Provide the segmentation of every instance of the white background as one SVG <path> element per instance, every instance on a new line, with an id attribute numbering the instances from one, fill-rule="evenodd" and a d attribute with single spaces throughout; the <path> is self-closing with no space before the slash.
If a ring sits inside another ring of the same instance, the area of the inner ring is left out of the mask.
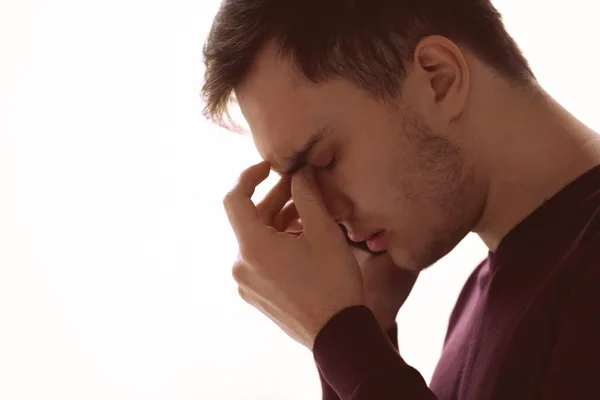
<path id="1" fill-rule="evenodd" d="M 291 340 L 272 323 L 240 300 L 229 269 L 238 249 L 220 202 L 240 171 L 259 159 L 249 137 L 240 137 L 212 126 L 201 117 L 202 45 L 219 2 L 215 0 L 144 0 L 66 1 L 0 0 L 0 399 L 319 399 L 320 388 L 311 353 Z M 592 1 L 505 0 L 496 2 L 510 31 L 522 47 L 541 83 L 566 107 L 596 130 L 600 130 L 597 95 L 600 90 L 597 22 Z M 423 275 L 399 317 L 402 355 L 429 380 L 440 351 L 449 313 L 464 279 L 487 251 L 476 237 L 470 237 L 449 256 Z M 274 180 L 260 187 L 260 197 Z"/>

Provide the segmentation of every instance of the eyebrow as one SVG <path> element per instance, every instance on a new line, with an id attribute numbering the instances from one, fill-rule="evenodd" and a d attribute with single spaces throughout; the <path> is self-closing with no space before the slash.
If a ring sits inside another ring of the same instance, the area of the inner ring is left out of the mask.
<path id="1" fill-rule="evenodd" d="M 308 141 L 301 149 L 297 151 L 291 156 L 285 158 L 285 167 L 283 175 L 290 176 L 297 172 L 307 164 L 309 157 L 314 151 L 317 145 L 323 141 L 328 133 L 332 130 L 329 125 L 325 124 L 325 125 L 313 132 Z"/>

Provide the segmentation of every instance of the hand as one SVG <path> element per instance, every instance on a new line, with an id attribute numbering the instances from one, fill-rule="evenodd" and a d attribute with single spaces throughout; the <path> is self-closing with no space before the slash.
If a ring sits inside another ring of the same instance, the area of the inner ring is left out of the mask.
<path id="1" fill-rule="evenodd" d="M 373 254 L 355 247 L 350 248 L 360 267 L 363 279 L 363 290 L 366 304 L 373 312 L 381 327 L 386 331 L 394 325 L 398 312 L 412 290 L 418 276 L 418 272 L 404 269 L 395 265 L 388 253 Z M 302 231 L 302 223 L 292 201 L 275 218 L 275 225 L 278 230 L 297 234 Z"/>
<path id="2" fill-rule="evenodd" d="M 233 276 L 239 286 L 239 293 L 242 298 L 265 314 L 289 335 L 300 343 L 312 349 L 316 335 L 332 316 L 346 307 L 365 304 L 362 276 L 359 266 L 350 249 L 342 232 L 327 211 L 313 176 L 309 173 L 298 173 L 291 178 L 291 194 L 289 188 L 290 182 L 282 179 L 257 207 L 252 203 L 251 198 L 256 186 L 269 176 L 269 164 L 264 162 L 248 169 L 242 174 L 236 186 L 224 199 L 224 206 L 241 250 L 233 269 Z M 274 227 L 276 217 L 290 198 L 290 193 L 303 225 L 303 232 L 295 234 L 279 231 Z"/>
<path id="3" fill-rule="evenodd" d="M 359 249 L 352 249 L 354 255 L 360 266 L 363 278 L 363 288 L 366 304 L 374 313 L 381 327 L 385 330 L 390 329 L 394 324 L 398 313 L 401 307 L 409 295 L 415 283 L 419 273 L 404 269 L 395 265 L 388 253 L 374 255 Z"/>
<path id="4" fill-rule="evenodd" d="M 360 267 L 363 280 L 363 290 L 366 305 L 372 310 L 382 329 L 389 330 L 394 324 L 399 310 L 409 295 L 418 277 L 418 272 L 404 269 L 395 265 L 388 253 L 378 254 L 373 254 L 355 247 L 350 247 L 352 252 Z M 279 231 L 294 234 L 300 234 L 303 229 L 302 222 L 293 202 L 289 202 L 274 219 L 274 227 Z"/>

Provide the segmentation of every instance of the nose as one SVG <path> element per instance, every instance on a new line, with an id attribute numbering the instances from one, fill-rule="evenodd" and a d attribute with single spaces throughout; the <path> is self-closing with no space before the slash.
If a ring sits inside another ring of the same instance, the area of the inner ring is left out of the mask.
<path id="1" fill-rule="evenodd" d="M 317 180 L 324 202 L 329 214 L 336 222 L 340 223 L 344 221 L 348 221 L 352 212 L 352 208 L 350 199 L 344 195 L 342 191 L 338 189 L 332 184 L 329 182 L 325 182 L 321 180 Z"/>

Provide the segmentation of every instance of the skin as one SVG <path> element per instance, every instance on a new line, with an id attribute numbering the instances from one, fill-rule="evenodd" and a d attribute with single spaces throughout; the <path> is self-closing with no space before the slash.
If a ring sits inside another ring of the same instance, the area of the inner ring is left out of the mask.
<path id="1" fill-rule="evenodd" d="M 250 74 L 234 94 L 251 129 L 255 145 L 266 163 L 250 168 L 241 176 L 239 185 L 226 197 L 225 205 L 243 250 L 233 272 L 244 298 L 252 304 L 271 304 L 260 309 L 293 337 L 310 348 L 318 331 L 334 313 L 350 305 L 374 303 L 365 293 L 378 293 L 374 312 L 390 308 L 378 320 L 384 328 L 392 321 L 413 284 L 405 284 L 402 290 L 392 290 L 384 284 L 399 268 L 419 272 L 447 254 L 470 232 L 476 232 L 492 252 L 496 250 L 503 237 L 534 210 L 570 182 L 600 162 L 598 136 L 572 116 L 535 84 L 528 88 L 513 84 L 482 63 L 475 55 L 442 37 L 432 36 L 421 40 L 407 66 L 407 75 L 402 85 L 402 96 L 392 102 L 384 103 L 340 77 L 318 85 L 302 81 L 290 60 L 281 59 L 270 45 L 258 54 Z M 308 164 L 274 190 L 273 197 L 285 198 L 288 184 L 304 230 L 299 236 L 274 228 L 272 219 L 281 213 L 286 200 L 263 205 L 257 212 L 249 199 L 254 187 L 267 176 L 270 167 L 284 176 L 287 158 L 300 148 L 321 128 L 327 125 L 326 136 L 308 160 Z M 365 275 L 367 262 L 352 257 L 347 245 L 343 245 L 335 222 L 342 222 L 352 235 L 386 229 L 388 258 L 377 274 Z M 318 217 L 312 221 L 319 243 L 306 239 L 307 222 L 302 212 Z M 266 228 L 288 236 L 290 243 L 267 242 Z M 303 280 L 297 275 L 308 268 L 316 277 L 314 281 Z M 249 220 L 269 210 L 261 228 Z M 337 250 L 335 256 L 322 249 L 324 242 Z M 256 229 L 240 231 L 240 219 Z M 278 264 L 280 277 L 267 276 Z M 321 249 L 307 256 L 312 245 Z M 332 268 L 332 259 L 345 265 Z M 261 276 L 269 283 L 254 284 Z M 325 264 L 316 254 L 331 260 Z M 260 253 L 270 248 L 268 258 Z M 300 207 L 297 197 L 307 202 Z M 311 244 L 299 245 L 299 238 Z M 335 157 L 334 167 L 327 167 Z"/>
<path id="2" fill-rule="evenodd" d="M 363 280 L 363 292 L 365 305 L 369 307 L 382 328 L 387 330 L 394 326 L 398 312 L 410 293 L 418 276 L 418 272 L 396 267 L 387 251 L 381 254 L 374 254 L 359 247 L 351 246 L 350 249 L 359 266 Z M 287 232 L 293 235 L 301 235 L 303 228 L 293 201 L 291 202 L 274 217 L 271 224 L 278 232 Z M 260 214 L 269 214 L 268 208 L 273 202 L 272 197 L 281 197 L 287 199 L 291 196 L 286 182 L 282 181 L 280 185 L 275 187 L 258 207 Z M 243 260 L 239 256 L 237 261 L 243 264 Z M 272 211 L 270 215 L 276 215 Z M 266 224 L 270 222 L 265 219 Z"/>

